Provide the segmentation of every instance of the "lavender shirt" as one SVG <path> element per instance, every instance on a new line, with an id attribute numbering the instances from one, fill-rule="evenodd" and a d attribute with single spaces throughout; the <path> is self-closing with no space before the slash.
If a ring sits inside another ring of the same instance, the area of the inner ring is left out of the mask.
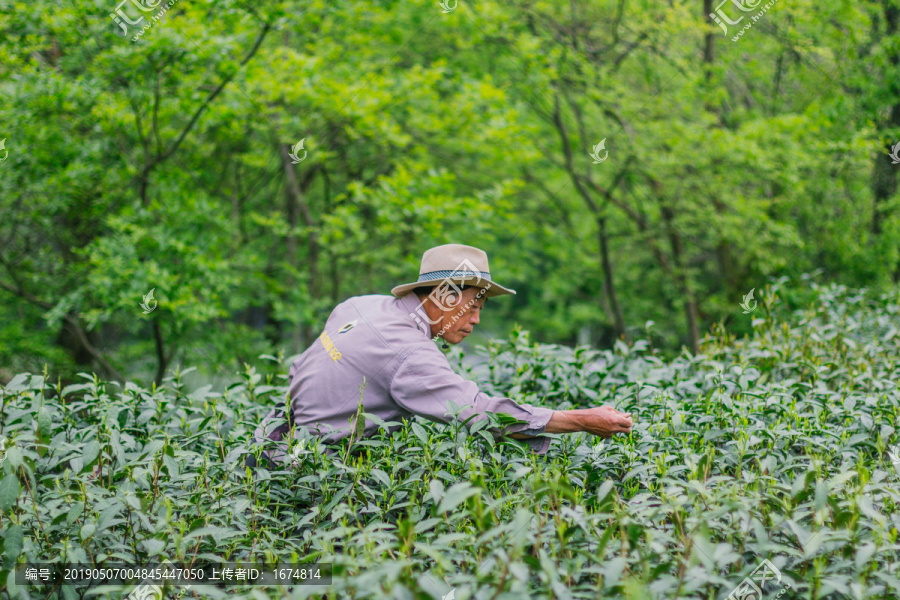
<path id="1" fill-rule="evenodd" d="M 295 360 L 289 371 L 290 408 L 296 426 L 303 426 L 332 442 L 347 437 L 360 400 L 359 385 L 366 381 L 362 402 L 364 411 L 388 421 L 416 414 L 438 422 L 449 423 L 447 403 L 451 400 L 462 409 L 458 415 L 461 421 L 475 414 L 470 424 L 483 419 L 485 412 L 505 412 L 525 423 L 506 427 L 506 433 L 541 434 L 554 410 L 517 403 L 505 397 L 493 397 L 479 391 L 477 384 L 464 379 L 453 371 L 444 355 L 430 337 L 430 332 L 417 296 L 410 293 L 400 298 L 378 295 L 352 297 L 336 306 L 327 321 L 323 332 L 308 349 Z M 255 433 L 255 440 L 258 444 L 266 437 L 278 441 L 287 429 L 283 413 L 276 414 L 281 404 L 269 412 Z M 522 441 L 538 454 L 546 454 L 551 440 L 544 435 Z M 286 455 L 280 448 L 270 457 L 286 465 Z M 380 427 L 367 420 L 364 435 L 372 435 Z"/>

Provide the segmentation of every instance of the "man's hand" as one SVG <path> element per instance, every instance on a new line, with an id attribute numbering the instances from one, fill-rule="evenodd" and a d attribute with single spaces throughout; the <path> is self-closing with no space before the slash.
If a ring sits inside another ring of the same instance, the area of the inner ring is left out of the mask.
<path id="1" fill-rule="evenodd" d="M 630 413 L 623 413 L 605 404 L 604 406 L 586 409 L 577 409 L 565 411 L 555 411 L 545 428 L 545 433 L 569 433 L 583 431 L 606 438 L 612 437 L 615 433 L 630 433 L 633 422 Z"/>

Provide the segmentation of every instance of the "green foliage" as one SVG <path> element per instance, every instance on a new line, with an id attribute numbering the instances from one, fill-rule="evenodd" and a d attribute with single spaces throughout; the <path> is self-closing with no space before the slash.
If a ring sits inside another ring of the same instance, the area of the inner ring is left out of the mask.
<path id="1" fill-rule="evenodd" d="M 219 393 L 207 386 L 188 392 L 179 372 L 157 388 L 112 384 L 84 374 L 84 382 L 61 389 L 39 375 L 19 374 L 2 391 L 2 434 L 12 441 L 0 466 L 3 553 L 1 581 L 16 562 L 191 561 L 262 560 L 331 562 L 336 576 L 330 589 L 296 586 L 292 598 L 440 598 L 454 588 L 456 599 L 531 597 L 723 598 L 765 558 L 779 570 L 791 596 L 814 598 L 885 598 L 900 595 L 896 573 L 900 498 L 900 470 L 891 464 L 888 451 L 900 442 L 896 425 L 900 412 L 896 381 L 900 348 L 900 294 L 876 295 L 837 286 L 810 286 L 813 300 L 795 312 L 780 298 L 777 284 L 751 316 L 753 336 L 738 340 L 726 333 L 705 338 L 701 353 L 662 360 L 648 339 L 602 351 L 531 343 L 527 331 L 486 347 L 475 362 L 453 352 L 459 370 L 489 392 L 559 409 L 608 403 L 636 416 L 633 434 L 603 440 L 580 434 L 557 435 L 546 457 L 532 455 L 517 441 L 488 435 L 487 426 L 505 423 L 502 415 L 465 427 L 410 420 L 397 431 L 327 446 L 305 435 L 291 441 L 292 469 L 251 471 L 242 465 L 250 434 L 264 413 L 284 399 L 285 375 L 264 375 L 248 365 L 240 382 Z M 238 599 L 268 597 L 276 592 L 246 587 L 228 595 Z M 224 597 L 224 593 L 193 586 L 186 596 Z M 364 418 L 382 427 L 395 424 L 364 413 Z M 107 597 L 123 597 L 128 590 L 109 590 Z"/>
<path id="2" fill-rule="evenodd" d="M 896 218 L 898 170 L 887 161 L 886 145 L 900 141 L 898 39 L 890 2 L 837 3 L 779 2 L 738 42 L 729 41 L 696 3 L 546 2 L 463 2 L 446 14 L 434 0 L 406 2 L 177 2 L 141 38 L 119 37 L 108 7 L 77 0 L 62 5 L 9 3 L 0 6 L 0 134 L 10 155 L 0 166 L 0 364 L 9 365 L 0 378 L 48 364 L 70 382 L 78 371 L 100 369 L 108 378 L 160 383 L 170 365 L 196 364 L 209 375 L 263 353 L 297 353 L 312 341 L 334 304 L 351 295 L 386 292 L 415 273 L 422 251 L 438 243 L 463 242 L 487 249 L 495 276 L 520 291 L 518 296 L 491 306 L 489 327 L 502 338 L 520 322 L 540 341 L 610 346 L 624 334 L 632 342 L 654 320 L 657 345 L 673 353 L 697 340 L 687 315 L 695 306 L 698 332 L 720 321 L 739 334 L 751 332 L 736 308 L 742 295 L 773 277 L 823 269 L 823 277 L 853 286 L 890 287 L 900 272 L 900 221 Z M 307 156 L 299 165 L 284 160 L 284 149 L 302 139 Z M 604 138 L 610 159 L 595 165 L 587 153 Z M 154 288 L 159 307 L 145 315 L 138 304 Z M 623 323 L 620 329 L 609 286 L 615 289 Z M 601 259 L 601 237 L 608 245 L 608 267 Z"/>

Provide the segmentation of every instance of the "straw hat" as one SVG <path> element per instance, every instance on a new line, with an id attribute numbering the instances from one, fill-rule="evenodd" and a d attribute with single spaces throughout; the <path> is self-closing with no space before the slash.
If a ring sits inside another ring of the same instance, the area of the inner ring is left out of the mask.
<path id="1" fill-rule="evenodd" d="M 458 244 L 446 244 L 429 249 L 423 254 L 418 279 L 414 282 L 398 285 L 391 290 L 392 294 L 398 297 L 402 296 L 421 286 L 437 286 L 444 282 L 460 285 L 470 285 L 488 289 L 483 296 L 490 297 L 517 293 L 515 291 L 504 287 L 491 280 L 487 255 L 484 251 L 474 247 Z"/>

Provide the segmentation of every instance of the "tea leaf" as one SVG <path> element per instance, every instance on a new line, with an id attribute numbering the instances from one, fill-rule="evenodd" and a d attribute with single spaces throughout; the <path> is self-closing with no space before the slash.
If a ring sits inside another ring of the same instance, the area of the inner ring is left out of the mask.
<path id="1" fill-rule="evenodd" d="M 15 504 L 20 492 L 20 484 L 16 475 L 13 473 L 4 476 L 0 483 L 0 510 L 7 511 Z"/>
<path id="2" fill-rule="evenodd" d="M 450 487 L 443 496 L 438 507 L 438 513 L 441 514 L 454 509 L 469 498 L 480 493 L 480 489 L 473 486 L 467 482 L 462 482 Z"/>

